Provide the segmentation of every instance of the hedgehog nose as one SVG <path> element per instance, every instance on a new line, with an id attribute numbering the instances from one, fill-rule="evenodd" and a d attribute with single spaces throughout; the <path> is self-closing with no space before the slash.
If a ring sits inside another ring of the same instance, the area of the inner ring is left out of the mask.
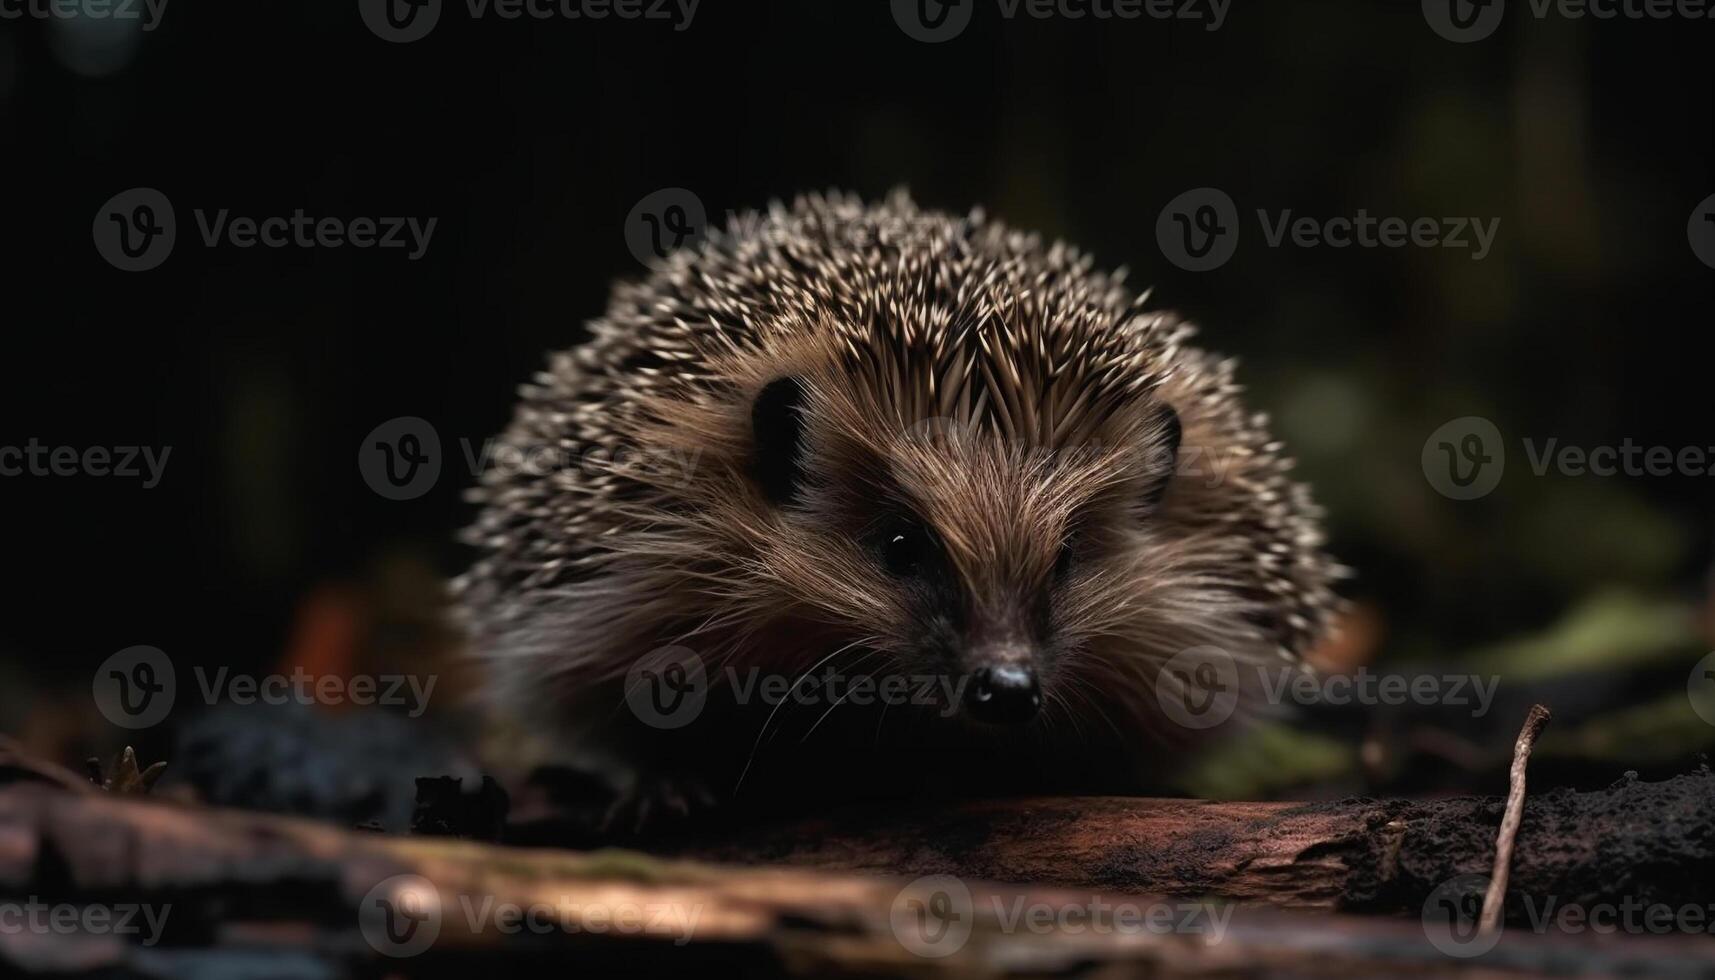
<path id="1" fill-rule="evenodd" d="M 978 721 L 1001 725 L 1018 725 L 1030 720 L 1041 706 L 1040 688 L 1034 671 L 1025 666 L 1009 664 L 982 668 L 975 673 L 965 693 L 964 702 L 967 712 Z"/>

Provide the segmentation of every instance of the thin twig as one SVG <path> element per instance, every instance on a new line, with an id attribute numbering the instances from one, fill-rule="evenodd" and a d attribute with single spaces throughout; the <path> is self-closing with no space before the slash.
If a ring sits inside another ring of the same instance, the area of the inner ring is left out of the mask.
<path id="1" fill-rule="evenodd" d="M 1522 818 L 1526 792 L 1526 772 L 1527 762 L 1537 737 L 1550 718 L 1550 712 L 1540 703 L 1531 708 L 1516 742 L 1510 773 L 1510 788 L 1497 842 L 1495 861 L 1482 908 L 1479 929 L 1479 935 L 1490 935 L 1499 928 L 1515 842 Z"/>

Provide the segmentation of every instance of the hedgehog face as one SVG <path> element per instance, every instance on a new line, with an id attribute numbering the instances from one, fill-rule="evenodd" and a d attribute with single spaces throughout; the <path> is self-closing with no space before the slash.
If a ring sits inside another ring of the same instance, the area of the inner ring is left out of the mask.
<path id="1" fill-rule="evenodd" d="M 846 627 L 909 671 L 959 677 L 963 715 L 978 722 L 1007 725 L 1030 721 L 1068 663 L 1091 652 L 1105 626 L 1090 614 L 1113 603 L 1107 592 L 1128 574 L 1140 544 L 1160 539 L 1162 528 L 1149 529 L 1170 482 L 1180 435 L 1177 414 L 1163 402 L 1144 399 L 1085 442 L 1046 446 L 980 426 L 975 419 L 930 418 L 899 424 L 905 414 L 831 377 L 810 382 L 793 376 L 768 383 L 753 402 L 754 474 L 781 528 L 773 550 L 790 600 L 848 612 Z"/>

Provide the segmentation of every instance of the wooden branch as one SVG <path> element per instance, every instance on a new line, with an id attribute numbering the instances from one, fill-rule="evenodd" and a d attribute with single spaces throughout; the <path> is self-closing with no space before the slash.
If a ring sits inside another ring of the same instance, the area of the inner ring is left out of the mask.
<path id="1" fill-rule="evenodd" d="M 1480 928 L 1485 935 L 1493 934 L 1499 929 L 1517 834 L 1522 822 L 1527 785 L 1526 776 L 1529 757 L 1536 741 L 1551 716 L 1544 706 L 1537 704 L 1529 710 L 1524 726 L 1516 741 L 1509 781 L 1509 791 L 1498 837 L 1492 871 L 1485 894 L 1481 913 Z"/>
<path id="2" fill-rule="evenodd" d="M 844 812 L 786 827 L 766 826 L 730 833 L 717 840 L 676 842 L 663 851 L 707 860 L 762 862 L 827 870 L 932 874 L 1191 897 L 1209 896 L 1295 908 L 1415 914 L 1438 886 L 1462 874 L 1489 874 L 1505 804 L 1503 799 L 1462 797 L 1427 801 L 1353 799 L 1321 803 L 1229 803 L 1171 799 L 1069 798 L 970 803 L 936 809 Z M 1705 770 L 1654 784 L 1625 779 L 1604 790 L 1580 793 L 1558 790 L 1535 796 L 1527 802 L 1513 853 L 1507 919 L 1517 924 L 1527 912 L 1517 897 L 1525 894 L 1591 902 L 1631 900 L 1708 904 L 1715 875 L 1715 775 Z"/>
<path id="3" fill-rule="evenodd" d="M 153 975 L 440 975 L 526 968 L 651 974 L 710 968 L 753 975 L 978 977 L 1112 975 L 1117 970 L 1160 976 L 1448 975 L 1464 963 L 1432 945 L 1416 918 L 1369 918 L 1162 901 L 1091 891 L 939 880 L 906 885 L 897 879 L 772 868 L 724 867 L 610 851 L 525 850 L 439 838 L 402 838 L 345 831 L 305 821 L 206 809 L 20 781 L 0 789 L 0 904 L 154 909 L 164 924 L 152 945 L 98 930 L 0 929 L 0 962 L 16 969 L 54 973 L 112 971 Z M 1481 965 L 1512 977 L 1577 967 L 1597 972 L 1715 971 L 1715 954 L 1704 937 L 1600 937 L 1569 959 L 1562 937 L 1512 933 Z M 1039 837 L 1070 829 L 1089 846 L 1103 835 L 1062 822 L 1077 807 L 982 810 L 1011 830 L 1027 826 Z M 1130 832 L 1168 825 L 1158 804 L 1131 821 L 1118 801 L 1101 801 L 1084 819 L 1119 820 Z M 1229 829 L 1255 819 L 1307 833 L 1313 819 L 1248 805 Z M 1218 863 L 1231 840 L 1216 833 L 1201 853 Z M 1221 808 L 1179 804 L 1182 813 L 1207 818 Z M 1034 927 L 1038 908 L 1060 927 Z"/>

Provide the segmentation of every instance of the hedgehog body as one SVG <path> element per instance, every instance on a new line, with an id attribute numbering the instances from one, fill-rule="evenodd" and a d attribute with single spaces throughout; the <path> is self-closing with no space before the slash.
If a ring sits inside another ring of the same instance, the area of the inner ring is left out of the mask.
<path id="1" fill-rule="evenodd" d="M 604 770 L 628 793 L 697 784 L 718 797 L 759 779 L 796 795 L 813 783 L 902 793 L 929 782 L 986 790 L 1143 787 L 1190 732 L 1161 709 L 1191 678 L 1167 667 L 1189 651 L 1216 651 L 1242 694 L 1255 670 L 1288 669 L 1329 624 L 1337 567 L 1324 555 L 1317 511 L 1261 417 L 1244 410 L 1231 363 L 1190 345 L 1190 325 L 1157 311 L 1077 251 L 987 219 L 921 210 L 899 193 L 875 206 L 842 195 L 812 196 L 745 216 L 615 293 L 586 344 L 558 354 L 527 387 L 503 441 L 513 459 L 556 461 L 488 471 L 474 494 L 481 515 L 467 537 L 481 555 L 457 585 L 458 603 L 515 758 Z M 699 703 L 690 721 L 638 710 L 637 685 L 690 677 Z"/>

